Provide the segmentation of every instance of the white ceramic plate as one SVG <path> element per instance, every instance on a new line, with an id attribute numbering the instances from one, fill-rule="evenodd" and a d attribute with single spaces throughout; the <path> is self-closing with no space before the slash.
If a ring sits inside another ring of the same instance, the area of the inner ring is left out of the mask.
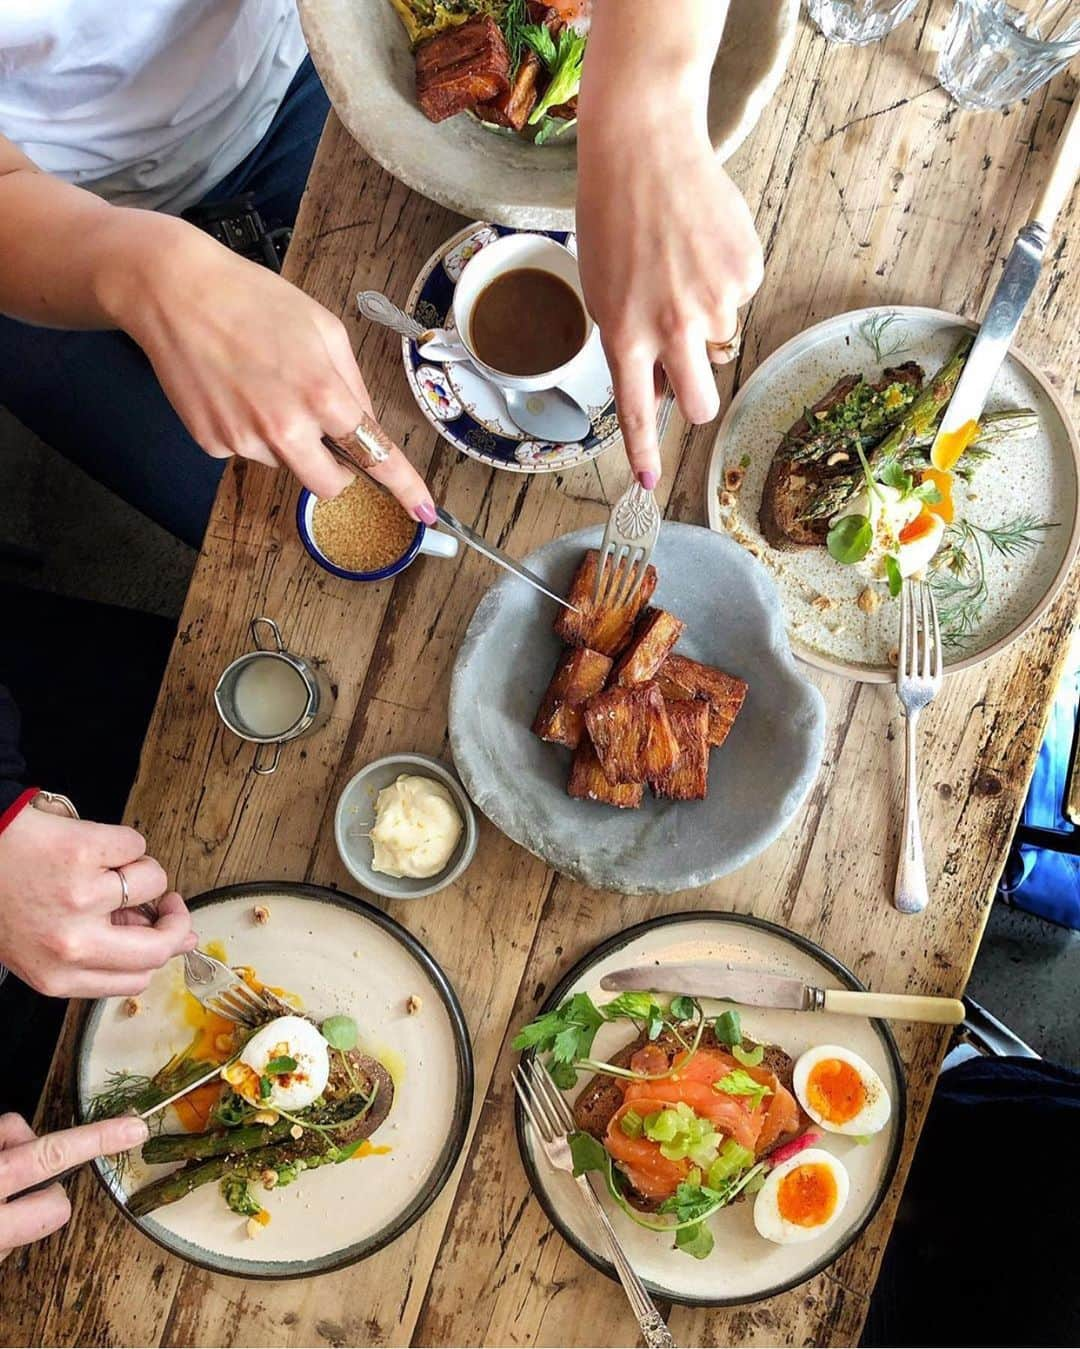
<path id="1" fill-rule="evenodd" d="M 711 1255 L 700 1261 L 673 1249 L 672 1238 L 637 1227 L 604 1192 L 603 1202 L 633 1266 L 657 1298 L 698 1306 L 721 1306 L 752 1302 L 784 1292 L 814 1276 L 843 1253 L 871 1219 L 893 1178 L 904 1134 L 906 1095 L 904 1073 L 895 1042 L 885 1023 L 834 1014 L 740 1008 L 744 1032 L 753 1039 L 779 1045 L 795 1058 L 816 1044 L 836 1043 L 854 1050 L 877 1070 L 890 1094 L 893 1109 L 889 1123 L 865 1145 L 827 1132 L 817 1145 L 838 1157 L 848 1170 L 851 1186 L 847 1205 L 834 1226 L 819 1238 L 799 1245 L 779 1246 L 760 1237 L 753 1226 L 753 1201 L 737 1203 L 709 1220 L 716 1244 Z M 645 922 L 608 940 L 584 957 L 555 988 L 541 1010 L 548 1010 L 576 992 L 587 992 L 599 1005 L 614 996 L 599 988 L 603 974 L 630 965 L 716 959 L 737 967 L 791 975 L 825 988 L 862 988 L 853 975 L 814 943 L 769 923 L 740 914 L 682 913 Z M 598 1235 L 571 1178 L 548 1167 L 519 1106 L 516 1115 L 518 1141 L 526 1171 L 541 1205 L 558 1231 L 591 1264 L 614 1278 L 614 1269 L 600 1251 Z M 603 1026 L 595 1041 L 595 1055 L 603 1059 L 632 1039 L 625 1023 Z M 705 1012 L 716 1015 L 722 1004 L 707 1002 Z M 582 1074 L 578 1089 L 589 1079 Z"/>
<path id="2" fill-rule="evenodd" d="M 413 189 L 455 211 L 522 228 L 573 229 L 576 186 L 576 151 L 573 144 L 536 147 L 516 136 L 493 134 L 474 118 L 463 114 L 438 124 L 430 123 L 416 104 L 414 64 L 406 32 L 389 0 L 298 0 L 299 13 L 311 55 L 339 117 L 347 129 L 377 162 Z M 798 0 L 732 0 L 724 37 L 713 71 L 709 113 L 710 133 L 722 160 L 731 156 L 752 129 L 783 75 L 797 28 Z M 626 127 L 627 153 L 634 153 L 635 127 Z"/>
<path id="3" fill-rule="evenodd" d="M 717 434 L 707 477 L 706 502 L 709 523 L 755 553 L 769 569 L 781 594 L 793 647 L 801 658 L 827 671 L 870 682 L 891 682 L 896 675 L 887 655 L 898 639 L 898 605 L 887 598 L 874 614 L 864 614 L 854 602 L 867 583 L 857 568 L 836 564 L 823 549 L 782 552 L 765 543 L 757 519 L 763 485 L 776 447 L 793 422 L 844 373 L 862 371 L 875 378 L 882 367 L 913 359 L 921 364 L 928 379 L 950 354 L 963 330 L 975 331 L 978 325 L 944 311 L 910 306 L 880 306 L 841 314 L 815 325 L 780 347 L 747 380 L 727 411 Z M 1052 602 L 1076 554 L 1080 531 L 1077 508 L 1080 443 L 1059 399 L 1042 376 L 1020 352 L 1011 351 L 995 383 L 987 408 L 1031 407 L 1041 415 L 1037 434 L 1002 445 L 977 471 L 969 491 L 956 480 L 957 514 L 980 525 L 994 525 L 1026 513 L 1056 523 L 1034 550 L 1008 559 L 985 547 L 989 595 L 978 624 L 962 642 L 945 650 L 947 671 L 965 669 L 998 652 L 1029 629 Z M 895 313 L 896 317 L 885 338 L 905 344 L 880 361 L 867 338 L 867 322 Z M 721 506 L 725 469 L 746 464 L 746 474 L 733 505 Z M 814 604 L 822 594 L 831 604 L 823 610 Z"/>
<path id="4" fill-rule="evenodd" d="M 303 1008 L 318 1017 L 340 1013 L 352 1016 L 360 1029 L 361 1047 L 385 1063 L 396 1083 L 391 1113 L 371 1140 L 391 1151 L 308 1172 L 287 1188 L 258 1194 L 272 1220 L 254 1239 L 246 1236 L 245 1220 L 228 1210 L 216 1184 L 208 1184 L 178 1202 L 132 1222 L 150 1238 L 193 1264 L 230 1275 L 279 1279 L 319 1273 L 358 1261 L 394 1240 L 420 1217 L 443 1187 L 463 1145 L 472 1103 L 472 1062 L 467 1029 L 456 996 L 441 970 L 412 935 L 377 909 L 323 888 L 282 882 L 226 887 L 190 901 L 201 942 L 222 942 L 229 962 L 252 965 L 265 982 L 301 996 Z M 192 1030 L 183 1022 L 183 965 L 178 959 L 154 976 L 135 1017 L 124 1016 L 121 998 L 93 1003 L 77 1049 L 77 1105 L 80 1118 L 112 1070 L 152 1075 L 191 1040 Z M 138 1165 L 130 1180 L 119 1182 L 106 1162 L 98 1162 L 97 1173 L 123 1212 L 126 1190 L 171 1169 Z M 271 911 L 265 926 L 254 923 L 252 909 L 257 902 Z M 421 999 L 421 1011 L 410 1015 L 405 1002 L 414 993 Z M 179 1131 L 177 1120 L 169 1119 L 167 1131 Z"/>

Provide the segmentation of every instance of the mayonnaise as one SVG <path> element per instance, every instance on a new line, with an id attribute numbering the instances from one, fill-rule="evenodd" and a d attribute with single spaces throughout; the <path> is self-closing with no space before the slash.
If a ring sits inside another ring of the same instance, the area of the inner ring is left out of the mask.
<path id="1" fill-rule="evenodd" d="M 429 878 L 446 868 L 462 833 L 462 819 L 448 789 L 440 783 L 422 776 L 401 775 L 394 783 L 380 791 L 376 802 L 375 823 L 371 833 L 374 871 L 394 877 Z"/>

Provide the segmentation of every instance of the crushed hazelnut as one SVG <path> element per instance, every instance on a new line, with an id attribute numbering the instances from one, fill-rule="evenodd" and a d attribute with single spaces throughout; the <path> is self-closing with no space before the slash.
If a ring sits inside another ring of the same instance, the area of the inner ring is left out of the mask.
<path id="1" fill-rule="evenodd" d="M 291 1139 L 298 1140 L 303 1136 L 304 1130 L 299 1124 L 293 1124 L 289 1131 Z"/>
<path id="2" fill-rule="evenodd" d="M 722 508 L 729 509 L 735 506 L 736 502 L 736 497 L 732 492 L 725 490 L 721 490 L 719 494 L 719 501 Z"/>
<path id="3" fill-rule="evenodd" d="M 258 904 L 253 907 L 252 914 L 254 922 L 258 925 L 264 925 L 269 921 L 270 911 L 266 905 Z"/>
<path id="4" fill-rule="evenodd" d="M 744 545 L 745 549 L 749 554 L 757 559 L 763 558 L 763 550 L 761 546 L 755 542 L 750 542 Z"/>
<path id="5" fill-rule="evenodd" d="M 122 1009 L 123 1015 L 130 1018 L 138 1014 L 140 1010 L 140 1005 L 138 1001 L 135 997 L 128 997 L 123 1000 Z"/>
<path id="6" fill-rule="evenodd" d="M 262 1228 L 262 1226 L 255 1217 L 249 1217 L 246 1224 L 246 1233 L 249 1239 L 253 1239 L 258 1236 Z"/>
<path id="7" fill-rule="evenodd" d="M 875 612 L 882 604 L 882 596 L 875 588 L 867 586 L 859 595 L 856 602 L 860 610 L 869 615 Z"/>
<path id="8" fill-rule="evenodd" d="M 261 1179 L 263 1186 L 266 1190 L 272 1190 L 278 1182 L 278 1172 L 272 1168 L 265 1168 L 261 1174 Z"/>
<path id="9" fill-rule="evenodd" d="M 891 646 L 887 654 L 888 663 L 894 667 L 898 667 L 899 653 L 898 646 Z"/>
<path id="10" fill-rule="evenodd" d="M 833 600 L 829 597 L 823 594 L 817 594 L 811 601 L 811 606 L 821 612 L 825 612 L 833 607 Z"/>
<path id="11" fill-rule="evenodd" d="M 806 480 L 805 476 L 799 475 L 791 475 L 788 480 L 788 484 L 792 490 L 796 490 L 806 485 Z"/>
<path id="12" fill-rule="evenodd" d="M 738 492 L 741 487 L 745 477 L 745 471 L 742 467 L 733 466 L 725 469 L 724 476 L 724 482 L 725 486 L 729 491 L 734 493 Z"/>
<path id="13" fill-rule="evenodd" d="M 258 1110 L 252 1117 L 253 1123 L 265 1125 L 272 1125 L 276 1123 L 278 1119 L 276 1112 L 269 1110 Z"/>
<path id="14" fill-rule="evenodd" d="M 406 1004 L 406 1010 L 408 1014 L 413 1015 L 419 1013 L 422 1008 L 422 999 L 417 995 L 413 994 L 408 997 Z"/>
<path id="15" fill-rule="evenodd" d="M 826 466 L 833 466 L 839 463 L 848 462 L 849 456 L 846 451 L 838 450 L 829 456 L 826 461 Z"/>

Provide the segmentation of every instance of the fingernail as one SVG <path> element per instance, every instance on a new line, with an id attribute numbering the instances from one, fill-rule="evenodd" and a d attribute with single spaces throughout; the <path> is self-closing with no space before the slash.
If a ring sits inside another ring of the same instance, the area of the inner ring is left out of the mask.
<path id="1" fill-rule="evenodd" d="M 437 523 L 437 516 L 434 504 L 428 501 L 418 505 L 415 509 L 417 517 L 426 525 L 433 526 Z"/>
<path id="2" fill-rule="evenodd" d="M 647 491 L 653 491 L 659 479 L 659 475 L 651 470 L 643 470 L 638 475 L 638 480 L 643 489 Z"/>
<path id="3" fill-rule="evenodd" d="M 119 1137 L 120 1146 L 130 1148 L 138 1146 L 145 1142 L 149 1136 L 149 1127 L 145 1120 L 135 1117 L 128 1117 L 118 1121 L 116 1126 Z"/>

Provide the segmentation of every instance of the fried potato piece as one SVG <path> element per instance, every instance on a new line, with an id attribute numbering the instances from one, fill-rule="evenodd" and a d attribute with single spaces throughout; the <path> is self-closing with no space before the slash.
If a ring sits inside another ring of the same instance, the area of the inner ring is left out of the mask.
<path id="1" fill-rule="evenodd" d="M 668 703 L 698 697 L 709 704 L 709 744 L 716 747 L 723 744 L 743 704 L 748 687 L 745 681 L 713 667 L 674 653 L 666 658 L 656 677 L 657 686 Z"/>
<path id="2" fill-rule="evenodd" d="M 679 760 L 671 770 L 650 780 L 656 796 L 674 800 L 698 800 L 706 798 L 710 747 L 708 739 L 709 723 L 709 704 L 702 699 L 687 699 L 678 701 L 666 702 L 666 712 L 681 749 Z"/>
<path id="3" fill-rule="evenodd" d="M 610 658 L 588 648 L 580 647 L 566 650 L 560 659 L 532 726 L 533 733 L 543 740 L 576 749 L 584 733 L 583 704 L 603 689 L 612 665 Z"/>
<path id="4" fill-rule="evenodd" d="M 544 67 L 538 55 L 528 48 L 523 54 L 517 70 L 507 91 L 492 101 L 479 104 L 476 108 L 476 113 L 483 121 L 510 128 L 519 133 L 525 128 L 529 116 L 538 99 L 538 86 Z"/>
<path id="5" fill-rule="evenodd" d="M 662 609 L 649 607 L 645 610 L 636 625 L 632 641 L 620 658 L 611 675 L 611 685 L 631 686 L 652 681 L 687 626 L 672 614 Z"/>
<path id="6" fill-rule="evenodd" d="M 480 103 L 485 103 L 505 95 L 510 89 L 509 50 L 500 28 L 490 16 L 485 15 L 445 30 L 421 43 L 415 54 L 417 102 L 425 116 L 433 122 L 440 122 Z"/>
<path id="7" fill-rule="evenodd" d="M 655 682 L 628 688 L 612 688 L 596 696 L 586 704 L 584 716 L 588 733 L 609 781 L 614 784 L 639 783 L 660 776 L 675 766 L 681 751 L 667 715 L 663 698 Z"/>
<path id="8" fill-rule="evenodd" d="M 572 581 L 568 600 L 579 612 L 561 609 L 554 631 L 568 645 L 588 647 L 610 657 L 618 656 L 628 643 L 637 617 L 650 600 L 657 583 L 657 572 L 650 564 L 637 592 L 630 603 L 616 607 L 594 605 L 593 601 L 599 558 L 598 550 L 588 549 Z"/>
<path id="9" fill-rule="evenodd" d="M 640 807 L 644 792 L 644 784 L 640 782 L 616 785 L 609 782 L 589 737 L 583 736 L 575 752 L 567 789 L 570 797 L 606 804 L 622 809 L 635 809 Z"/>

